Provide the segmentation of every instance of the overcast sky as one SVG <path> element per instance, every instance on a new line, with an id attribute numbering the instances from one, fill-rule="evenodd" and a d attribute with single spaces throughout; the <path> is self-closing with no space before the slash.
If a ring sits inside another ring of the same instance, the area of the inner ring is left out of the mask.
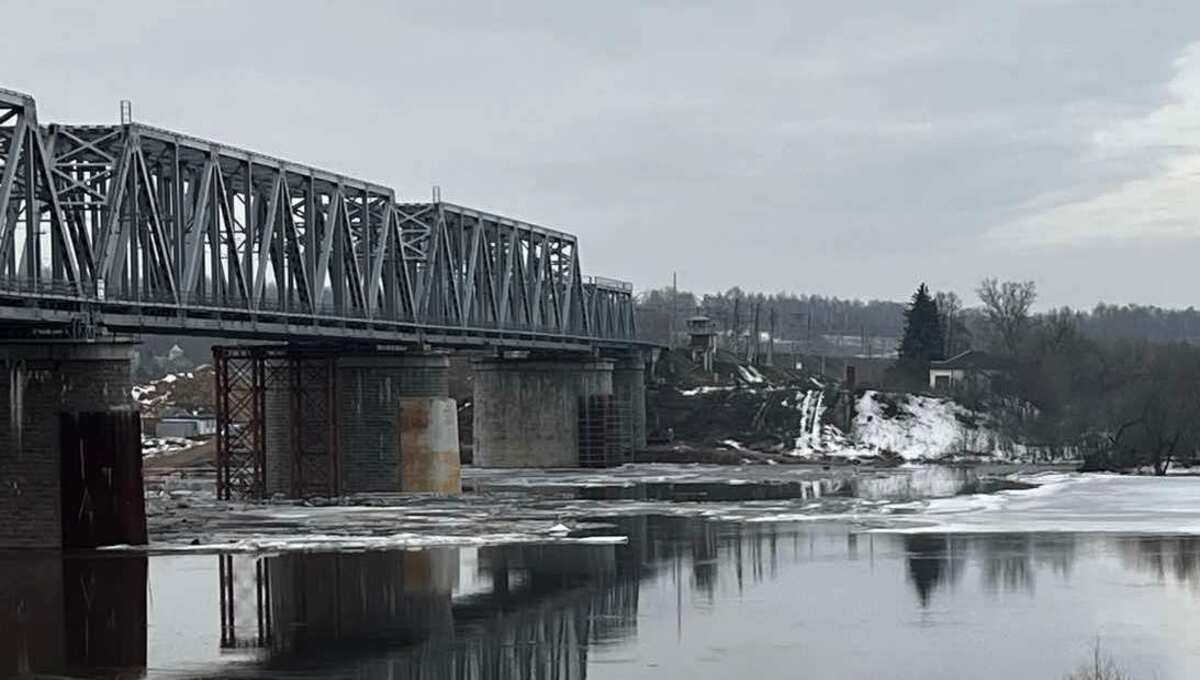
<path id="1" fill-rule="evenodd" d="M 424 200 L 437 183 L 448 200 L 571 231 L 580 237 L 585 272 L 632 280 L 639 289 L 666 285 L 677 270 L 681 287 L 706 292 L 727 287 L 904 299 L 921 279 L 974 301 L 973 287 L 982 276 L 1036 280 L 1045 305 L 1091 306 L 1099 300 L 1190 306 L 1200 295 L 1200 3 L 1023 1 L 731 2 L 704 7 L 683 2 L 352 2 L 64 3 L 0 0 L 5 29 L 0 45 L 0 86 L 34 94 L 43 121 L 115 122 L 120 98 L 132 99 L 136 119 L 394 186 L 402 200 Z"/>

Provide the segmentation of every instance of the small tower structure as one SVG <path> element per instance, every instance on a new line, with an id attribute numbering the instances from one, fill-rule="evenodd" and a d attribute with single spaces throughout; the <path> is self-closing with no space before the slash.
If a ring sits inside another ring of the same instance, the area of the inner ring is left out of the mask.
<path id="1" fill-rule="evenodd" d="M 702 363 L 704 370 L 709 373 L 713 373 L 717 342 L 717 330 L 715 322 L 709 317 L 702 315 L 695 315 L 687 320 L 687 328 L 689 336 L 689 347 L 693 361 Z"/>

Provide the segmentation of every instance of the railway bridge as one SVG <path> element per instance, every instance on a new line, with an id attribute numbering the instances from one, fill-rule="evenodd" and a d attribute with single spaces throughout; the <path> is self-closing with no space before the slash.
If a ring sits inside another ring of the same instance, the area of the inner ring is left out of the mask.
<path id="1" fill-rule="evenodd" d="M 388 186 L 132 121 L 129 105 L 122 103 L 120 124 L 71 125 L 43 122 L 30 95 L 0 89 L 0 357 L 9 413 L 0 420 L 0 514 L 14 519 L 0 528 L 0 547 L 51 547 L 145 540 L 141 507 L 139 423 L 130 398 L 132 339 L 148 333 L 226 338 L 233 344 L 214 348 L 218 426 L 218 493 L 225 498 L 332 495 L 364 491 L 458 491 L 457 405 L 448 396 L 450 353 L 473 354 L 475 463 L 494 466 L 609 464 L 624 460 L 645 441 L 644 363 L 651 348 L 635 340 L 631 285 L 584 273 L 577 238 L 566 232 L 442 201 L 436 189 L 429 201 L 402 201 Z M 72 516 L 92 519 L 73 529 L 63 525 Z"/>

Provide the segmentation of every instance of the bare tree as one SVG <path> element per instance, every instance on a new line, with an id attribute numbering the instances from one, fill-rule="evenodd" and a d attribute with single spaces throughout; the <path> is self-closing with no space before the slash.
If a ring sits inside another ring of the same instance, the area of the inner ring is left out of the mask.
<path id="1" fill-rule="evenodd" d="M 1144 348 L 1142 364 L 1138 373 L 1117 396 L 1121 423 L 1111 438 L 1114 447 L 1126 461 L 1151 467 L 1156 475 L 1164 475 L 1175 461 L 1193 462 L 1200 444 L 1200 357 L 1193 348 L 1183 345 L 1165 345 Z"/>
<path id="2" fill-rule="evenodd" d="M 1031 321 L 1031 309 L 1036 297 L 1036 287 L 1033 281 L 1016 282 L 1008 281 L 1001 283 L 994 279 L 984 279 L 977 290 L 990 324 L 999 338 L 1003 350 L 1010 355 L 1016 355 Z"/>
<path id="3" fill-rule="evenodd" d="M 1040 316 L 1038 326 L 1038 340 L 1040 353 L 1057 352 L 1063 351 L 1079 340 L 1079 316 L 1067 306 L 1050 310 Z"/>
<path id="4" fill-rule="evenodd" d="M 961 315 L 963 307 L 961 300 L 956 293 L 952 292 L 938 292 L 935 296 L 935 302 L 941 322 L 941 326 L 944 337 L 944 351 L 946 358 L 959 354 L 964 348 L 965 343 L 959 328 L 962 324 Z"/>
<path id="5" fill-rule="evenodd" d="M 1063 680 L 1131 680 L 1131 676 L 1124 671 L 1114 660 L 1102 651 L 1099 639 L 1097 639 L 1090 659 L 1083 663 L 1073 672 L 1065 676 Z"/>

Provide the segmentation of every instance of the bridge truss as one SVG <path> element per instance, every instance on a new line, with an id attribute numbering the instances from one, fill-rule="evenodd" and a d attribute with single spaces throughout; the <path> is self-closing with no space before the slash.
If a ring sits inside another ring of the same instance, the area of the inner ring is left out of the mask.
<path id="1" fill-rule="evenodd" d="M 0 89 L 0 320 L 16 323 L 102 325 L 119 332 L 190 333 L 261 339 L 354 339 L 383 342 L 563 349 L 627 344 L 634 339 L 631 286 L 622 282 L 582 276 L 578 242 L 571 234 L 444 202 L 400 203 L 391 188 L 133 122 L 124 113 L 121 125 L 40 125 L 33 97 Z"/>

